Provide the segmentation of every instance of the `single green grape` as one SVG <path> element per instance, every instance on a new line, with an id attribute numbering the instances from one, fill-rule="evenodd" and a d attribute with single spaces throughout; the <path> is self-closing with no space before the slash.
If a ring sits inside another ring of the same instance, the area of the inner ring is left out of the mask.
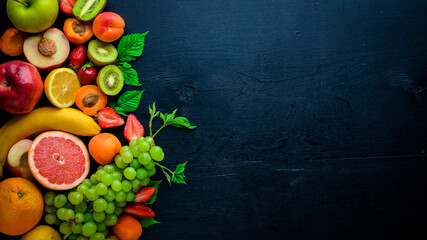
<path id="1" fill-rule="evenodd" d="M 98 222 L 100 223 L 96 223 L 97 227 L 97 231 L 101 232 L 105 230 L 107 227 L 105 223 L 103 222 Z"/>
<path id="2" fill-rule="evenodd" d="M 125 201 L 126 197 L 126 193 L 122 191 L 120 191 L 116 193 L 116 195 L 115 199 L 117 202 L 121 202 Z"/>
<path id="3" fill-rule="evenodd" d="M 116 155 L 116 157 L 114 159 L 115 165 L 116 163 L 117 168 L 121 169 L 127 167 L 127 163 L 124 163 L 122 159 L 121 155 Z"/>
<path id="4" fill-rule="evenodd" d="M 109 233 L 107 228 L 106 230 L 105 228 L 105 230 L 101 232 L 106 238 L 108 234 Z"/>
<path id="5" fill-rule="evenodd" d="M 115 207 L 115 203 L 113 202 L 108 202 L 105 211 L 106 214 L 110 214 L 114 213 Z"/>
<path id="6" fill-rule="evenodd" d="M 76 234 L 80 234 L 81 233 L 83 224 L 81 223 L 75 223 L 73 224 L 72 224 L 71 228 L 72 232 Z"/>
<path id="7" fill-rule="evenodd" d="M 125 178 L 130 179 L 128 180 L 132 180 L 135 179 L 136 175 L 136 173 L 135 169 L 131 167 L 127 167 L 124 171 L 124 174 Z"/>
<path id="8" fill-rule="evenodd" d="M 67 200 L 66 204 L 62 207 L 69 209 L 73 209 L 74 207 L 73 203 L 72 205 L 71 202 Z"/>
<path id="9" fill-rule="evenodd" d="M 89 222 L 93 222 L 94 220 L 92 212 L 88 212 L 84 213 L 84 221 L 85 223 Z"/>
<path id="10" fill-rule="evenodd" d="M 134 158 L 138 157 L 139 153 L 140 155 L 139 148 L 138 146 L 135 146 L 131 148 L 131 152 Z"/>
<path id="11" fill-rule="evenodd" d="M 92 183 L 89 178 L 87 178 L 83 180 L 81 184 L 86 185 L 89 189 L 92 185 Z"/>
<path id="12" fill-rule="evenodd" d="M 91 201 L 96 201 L 94 200 L 98 199 L 99 195 L 96 192 L 96 188 L 92 188 L 88 190 L 86 194 L 86 197 Z"/>
<path id="13" fill-rule="evenodd" d="M 96 212 L 101 212 L 105 211 L 105 210 L 107 207 L 107 201 L 103 198 L 100 198 L 96 199 L 93 203 L 93 208 L 95 211 Z"/>
<path id="14" fill-rule="evenodd" d="M 148 186 L 149 185 L 151 181 L 150 178 L 146 178 L 143 180 L 141 180 L 141 185 L 144 186 Z"/>
<path id="15" fill-rule="evenodd" d="M 82 223 L 84 221 L 84 217 L 85 219 L 84 213 L 80 212 L 77 212 L 75 215 L 75 222 L 80 223 Z"/>
<path id="16" fill-rule="evenodd" d="M 144 165 L 144 167 L 147 171 L 151 169 L 155 168 L 155 163 L 152 161 L 148 162 L 150 163 Z"/>
<path id="17" fill-rule="evenodd" d="M 71 233 L 71 224 L 68 222 L 62 222 L 59 228 L 59 231 L 63 234 L 65 235 Z"/>
<path id="18" fill-rule="evenodd" d="M 141 180 L 142 180 L 148 177 L 148 171 L 144 168 L 140 168 L 136 170 L 136 178 L 140 179 Z"/>
<path id="19" fill-rule="evenodd" d="M 67 240 L 76 240 L 77 239 L 77 235 L 72 233 L 73 234 L 70 234 L 68 235 Z"/>
<path id="20" fill-rule="evenodd" d="M 155 141 L 154 140 L 151 136 L 147 136 L 147 138 L 146 136 L 144 140 L 150 144 L 150 146 L 154 146 L 155 145 Z"/>
<path id="21" fill-rule="evenodd" d="M 143 152 L 148 152 L 151 147 L 151 146 L 148 142 L 144 140 L 144 141 L 138 144 L 139 151 L 142 153 Z"/>
<path id="22" fill-rule="evenodd" d="M 104 170 L 108 173 L 111 173 L 115 171 L 115 169 L 114 165 L 110 164 L 108 164 L 104 166 Z"/>
<path id="23" fill-rule="evenodd" d="M 114 191 L 118 192 L 122 189 L 122 185 L 120 181 L 118 180 L 113 180 L 112 185 L 111 183 L 111 187 Z"/>
<path id="24" fill-rule="evenodd" d="M 132 161 L 134 156 L 133 155 L 131 151 L 124 151 L 126 152 L 122 152 L 124 153 L 119 156 L 121 156 L 121 160 L 125 163 L 128 164 Z"/>
<path id="25" fill-rule="evenodd" d="M 106 186 L 110 186 L 113 180 L 113 178 L 111 174 L 110 173 L 106 173 L 104 176 L 104 179 L 103 177 L 102 184 L 103 182 Z"/>
<path id="26" fill-rule="evenodd" d="M 91 222 L 86 222 L 82 227 L 82 234 L 87 237 L 89 237 L 95 233 L 96 233 L 97 229 L 97 227 L 95 223 Z"/>
<path id="27" fill-rule="evenodd" d="M 50 225 L 56 224 L 55 223 L 57 219 L 57 216 L 55 214 L 51 213 L 47 214 L 46 213 L 44 220 L 45 218 L 45 222 Z"/>
<path id="28" fill-rule="evenodd" d="M 106 173 L 106 171 L 102 169 L 98 170 L 97 169 L 96 176 L 95 174 L 97 180 L 100 182 L 102 182 L 102 180 L 104 177 Z"/>
<path id="29" fill-rule="evenodd" d="M 131 167 L 135 169 L 137 169 L 143 166 L 142 165 L 141 162 L 140 164 L 137 158 L 133 159 L 132 162 L 128 165 Z"/>
<path id="30" fill-rule="evenodd" d="M 137 145 L 137 139 L 133 139 L 129 142 L 129 146 L 131 150 L 133 147 Z"/>
<path id="31" fill-rule="evenodd" d="M 155 175 L 156 171 L 156 168 L 155 168 L 148 170 L 148 176 L 150 177 L 154 175 Z"/>
<path id="32" fill-rule="evenodd" d="M 126 193 L 126 197 L 125 201 L 127 202 L 131 202 L 135 200 L 135 196 L 133 192 L 128 192 Z"/>
<path id="33" fill-rule="evenodd" d="M 122 179 L 122 174 L 118 171 L 116 171 L 112 173 L 111 174 L 113 180 L 117 180 L 121 181 Z"/>
<path id="34" fill-rule="evenodd" d="M 136 144 L 139 144 L 143 142 L 144 141 L 144 137 L 142 136 L 140 136 L 136 138 Z"/>
<path id="35" fill-rule="evenodd" d="M 93 217 L 96 222 L 103 222 L 105 218 L 105 212 L 93 212 Z"/>
<path id="36" fill-rule="evenodd" d="M 104 221 L 106 225 L 107 226 L 112 226 L 116 224 L 117 222 L 117 215 L 113 214 L 110 214 L 106 215 L 106 216 Z"/>
<path id="37" fill-rule="evenodd" d="M 130 147 L 128 146 L 122 146 L 122 147 L 119 152 L 121 156 L 122 153 L 123 155 L 123 152 L 128 151 L 130 151 Z"/>
<path id="38" fill-rule="evenodd" d="M 128 181 L 128 180 L 124 180 L 120 183 L 122 184 L 122 191 L 127 192 L 128 192 L 132 189 L 132 185 L 131 182 Z"/>
<path id="39" fill-rule="evenodd" d="M 66 221 L 70 221 L 74 219 L 75 215 L 75 213 L 73 209 L 66 209 L 65 214 L 64 212 L 64 217 Z"/>
<path id="40" fill-rule="evenodd" d="M 79 192 L 70 192 L 68 195 L 68 200 L 69 200 L 71 204 L 76 205 L 80 204 L 83 200 L 83 194 Z"/>
<path id="41" fill-rule="evenodd" d="M 114 189 L 113 191 L 110 187 L 107 191 L 108 192 L 104 195 L 105 201 L 106 199 L 109 203 L 110 202 L 114 201 L 115 197 L 115 194 Z"/>
<path id="42" fill-rule="evenodd" d="M 66 208 L 59 208 L 56 212 L 56 214 L 58 218 L 58 219 L 63 220 L 67 219 L 65 217 Z"/>
<path id="43" fill-rule="evenodd" d="M 47 205 L 52 205 L 54 204 L 54 200 L 56 196 L 57 195 L 53 192 L 51 191 L 48 191 L 44 196 L 44 203 Z"/>
<path id="44" fill-rule="evenodd" d="M 96 177 L 96 173 L 95 173 L 90 176 L 90 180 L 93 186 L 94 185 L 95 185 L 99 182 Z"/>
<path id="45" fill-rule="evenodd" d="M 64 206 L 67 202 L 67 197 L 63 194 L 58 194 L 54 199 L 54 203 L 53 203 L 56 208 L 60 208 Z"/>
<path id="46" fill-rule="evenodd" d="M 153 146 L 149 151 L 151 156 L 153 160 L 158 161 L 162 161 L 164 157 L 164 154 L 162 148 L 158 146 Z"/>
<path id="47" fill-rule="evenodd" d="M 96 186 L 96 193 L 99 195 L 105 195 L 107 193 L 108 189 L 107 185 L 101 182 L 100 184 L 99 182 Z"/>
<path id="48" fill-rule="evenodd" d="M 151 162 L 152 162 L 150 154 L 147 152 L 142 152 L 138 157 L 138 162 L 142 164 L 142 165 L 146 165 L 150 163 Z"/>
<path id="49" fill-rule="evenodd" d="M 88 185 L 81 183 L 83 184 L 80 184 L 77 188 L 77 192 L 81 193 L 82 194 L 86 194 L 86 192 L 89 188 Z"/>
<path id="50" fill-rule="evenodd" d="M 135 178 L 136 179 L 131 180 L 132 187 L 133 189 L 137 189 L 138 190 L 142 185 L 141 186 L 141 181 L 139 179 Z"/>
<path id="51" fill-rule="evenodd" d="M 114 214 L 118 216 L 123 212 L 123 208 L 117 205 L 116 206 L 114 212 Z"/>
<path id="52" fill-rule="evenodd" d="M 45 209 L 44 207 L 46 213 L 55 213 L 56 211 L 56 210 L 55 206 L 51 205 L 45 205 Z"/>
<path id="53" fill-rule="evenodd" d="M 116 203 L 116 207 L 122 207 L 122 208 L 126 206 L 127 202 L 123 201 L 121 202 L 117 202 L 116 200 L 115 205 Z"/>
<path id="54" fill-rule="evenodd" d="M 104 165 L 98 165 L 97 170 L 97 171 L 103 169 Z"/>
<path id="55" fill-rule="evenodd" d="M 85 213 L 87 209 L 87 205 L 86 202 L 82 201 L 82 202 L 74 207 L 74 211 L 77 213 Z"/>
<path id="56" fill-rule="evenodd" d="M 93 234 L 90 238 L 90 240 L 104 240 L 105 238 L 104 234 L 100 232 L 97 232 Z"/>

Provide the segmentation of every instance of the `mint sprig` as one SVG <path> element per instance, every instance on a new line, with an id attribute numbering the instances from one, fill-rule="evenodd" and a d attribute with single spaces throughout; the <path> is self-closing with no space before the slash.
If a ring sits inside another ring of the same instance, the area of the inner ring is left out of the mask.
<path id="1" fill-rule="evenodd" d="M 131 112 L 135 111 L 138 107 L 139 106 L 142 95 L 145 90 L 140 91 L 132 90 L 131 91 L 127 91 L 122 94 L 119 98 L 116 105 L 113 98 L 108 98 L 107 104 L 108 106 L 113 108 L 118 113 L 122 115 L 127 116 L 126 112 Z"/>
<path id="2" fill-rule="evenodd" d="M 126 62 L 134 61 L 134 60 L 142 55 L 142 52 L 144 48 L 145 42 L 145 38 L 148 33 L 148 30 L 147 32 L 140 34 L 130 34 L 123 37 L 121 39 L 118 46 L 118 64 Z"/>
<path id="3" fill-rule="evenodd" d="M 185 176 L 184 174 L 185 166 L 187 163 L 187 162 L 179 164 L 176 168 L 175 171 L 172 171 L 168 168 L 156 162 L 154 164 L 160 167 L 168 182 L 171 187 L 172 181 L 173 183 L 182 184 L 186 184 L 185 179 L 184 181 Z"/>
<path id="4" fill-rule="evenodd" d="M 125 62 L 126 63 L 121 63 L 117 65 L 120 70 L 122 71 L 124 79 L 125 84 L 127 84 L 133 86 L 139 86 L 143 85 L 139 83 L 139 80 L 137 71 L 134 69 L 133 69 L 131 65 Z"/>

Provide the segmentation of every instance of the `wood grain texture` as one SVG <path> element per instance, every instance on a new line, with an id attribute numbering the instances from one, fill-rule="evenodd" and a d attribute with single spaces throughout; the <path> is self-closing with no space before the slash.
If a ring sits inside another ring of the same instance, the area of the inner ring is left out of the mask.
<path id="1" fill-rule="evenodd" d="M 419 0 L 363 1 L 227 0 L 187 0 L 167 1 L 109 1 L 106 10 L 121 14 L 126 22 L 126 34 L 149 31 L 142 58 L 132 64 L 138 72 L 145 91 L 137 116 L 146 126 L 148 119 L 148 105 L 155 101 L 162 112 L 179 108 L 178 114 L 189 118 L 198 128 L 192 131 L 165 129 L 155 140 L 166 152 L 165 164 L 172 166 L 188 160 L 187 186 L 161 186 L 155 209 L 160 224 L 145 230 L 144 239 L 334 239 L 415 239 L 417 232 L 426 238 L 427 164 L 425 153 L 427 145 L 427 100 L 425 92 L 427 75 L 427 2 Z M 4 23 L 9 23 L 4 13 L 0 15 Z M 10 59 L 1 54 L 2 62 Z M 1 31 L 8 26 L 1 24 Z M 41 105 L 48 102 L 43 98 Z"/>

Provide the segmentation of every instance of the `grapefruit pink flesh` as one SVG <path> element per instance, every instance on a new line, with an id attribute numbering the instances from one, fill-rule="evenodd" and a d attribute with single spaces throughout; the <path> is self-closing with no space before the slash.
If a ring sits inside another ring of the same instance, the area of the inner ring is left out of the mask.
<path id="1" fill-rule="evenodd" d="M 41 134 L 35 139 L 29 151 L 29 158 L 28 160 L 30 169 L 35 179 L 47 188 L 55 190 L 65 190 L 70 189 L 80 184 L 87 176 L 89 172 L 89 167 L 90 163 L 88 151 L 84 143 L 77 137 L 71 134 L 59 131 L 50 131 Z"/>

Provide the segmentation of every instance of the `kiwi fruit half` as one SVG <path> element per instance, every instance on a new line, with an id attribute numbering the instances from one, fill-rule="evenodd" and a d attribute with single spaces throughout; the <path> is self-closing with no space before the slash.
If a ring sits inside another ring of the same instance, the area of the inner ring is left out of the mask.
<path id="1" fill-rule="evenodd" d="M 107 95 L 112 96 L 117 95 L 122 89 L 124 85 L 124 79 L 123 74 L 121 71 L 117 66 L 113 65 L 107 65 L 101 69 L 97 77 L 97 84 L 100 89 Z"/>
<path id="2" fill-rule="evenodd" d="M 77 0 L 74 5 L 73 8 L 73 13 L 79 20 L 86 21 L 90 21 L 94 19 L 99 13 L 101 13 L 104 8 L 106 4 L 106 0 Z"/>
<path id="3" fill-rule="evenodd" d="M 103 66 L 111 64 L 117 59 L 118 53 L 117 49 L 110 43 L 106 43 L 96 39 L 91 41 L 90 40 L 88 47 L 88 58 L 97 66 Z"/>

